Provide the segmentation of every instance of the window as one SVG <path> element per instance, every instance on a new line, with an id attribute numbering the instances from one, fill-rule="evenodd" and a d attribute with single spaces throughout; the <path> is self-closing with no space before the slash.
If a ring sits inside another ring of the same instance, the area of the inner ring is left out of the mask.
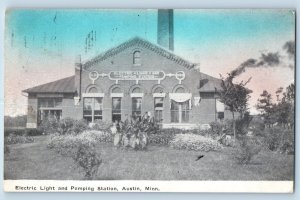
<path id="1" fill-rule="evenodd" d="M 171 122 L 176 123 L 188 123 L 189 121 L 189 101 L 181 102 L 177 102 L 173 100 L 171 102 Z"/>
<path id="2" fill-rule="evenodd" d="M 102 109 L 103 111 L 102 97 L 85 97 L 83 100 L 83 118 L 87 120 L 88 122 L 92 122 L 93 123 L 94 121 L 99 119 L 102 120 Z"/>
<path id="3" fill-rule="evenodd" d="M 154 100 L 154 112 L 155 110 L 154 115 L 155 121 L 159 123 L 162 123 L 163 119 L 162 113 L 163 111 L 163 104 L 164 98 L 162 97 L 155 97 Z"/>
<path id="4" fill-rule="evenodd" d="M 225 107 L 224 103 L 223 103 L 218 99 L 216 99 L 216 107 L 217 119 L 222 120 L 224 119 L 224 113 Z"/>
<path id="5" fill-rule="evenodd" d="M 112 120 L 113 122 L 117 121 L 121 121 L 121 97 L 113 97 L 112 100 Z"/>
<path id="6" fill-rule="evenodd" d="M 89 88 L 88 92 L 91 93 L 97 93 L 98 91 L 96 87 L 92 87 L 90 88 Z"/>
<path id="7" fill-rule="evenodd" d="M 62 115 L 62 98 L 57 98 L 53 97 L 55 98 L 38 98 L 38 124 L 39 124 L 45 119 L 52 117 L 56 118 L 57 120 L 61 119 Z"/>
<path id="8" fill-rule="evenodd" d="M 141 65 L 141 55 L 140 51 L 135 51 L 133 54 L 133 63 L 136 67 L 137 66 Z"/>
<path id="9" fill-rule="evenodd" d="M 175 93 L 185 93 L 185 89 L 182 87 L 178 87 L 175 91 Z"/>
<path id="10" fill-rule="evenodd" d="M 137 117 L 141 119 L 141 112 L 142 98 L 140 97 L 133 97 L 132 100 L 132 116 L 133 118 L 137 118 Z"/>

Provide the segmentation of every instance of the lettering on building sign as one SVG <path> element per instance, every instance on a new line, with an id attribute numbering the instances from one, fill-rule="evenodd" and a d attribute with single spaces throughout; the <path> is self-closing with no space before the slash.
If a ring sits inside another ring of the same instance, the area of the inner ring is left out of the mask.
<path id="1" fill-rule="evenodd" d="M 135 80 L 138 85 L 138 81 L 143 80 L 151 80 L 158 81 L 158 84 L 160 84 L 160 81 L 165 79 L 166 76 L 171 77 L 175 77 L 178 81 L 179 79 L 179 84 L 181 84 L 181 81 L 185 79 L 185 74 L 183 71 L 179 71 L 175 74 L 169 73 L 170 74 L 165 74 L 165 72 L 161 71 L 112 71 L 107 74 L 103 73 L 98 73 L 97 71 L 93 71 L 89 73 L 89 77 L 92 81 L 94 83 L 99 77 L 104 78 L 102 77 L 107 77 L 111 80 L 115 80 L 117 84 L 119 80 Z"/>

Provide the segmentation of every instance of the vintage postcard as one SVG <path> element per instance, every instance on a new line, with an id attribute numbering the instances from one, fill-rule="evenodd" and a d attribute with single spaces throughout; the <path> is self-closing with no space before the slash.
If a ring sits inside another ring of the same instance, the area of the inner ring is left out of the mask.
<path id="1" fill-rule="evenodd" d="M 214 192 L 239 192 L 290 193 L 294 191 L 295 122 L 295 11 L 286 9 L 91 9 L 8 9 L 5 15 L 5 106 L 4 129 L 4 190 L 11 192 Z"/>

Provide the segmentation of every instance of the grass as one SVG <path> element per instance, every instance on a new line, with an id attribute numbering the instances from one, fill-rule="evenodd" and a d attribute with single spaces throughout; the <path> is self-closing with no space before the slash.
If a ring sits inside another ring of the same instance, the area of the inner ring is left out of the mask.
<path id="1" fill-rule="evenodd" d="M 96 148 L 101 155 L 103 162 L 100 166 L 96 179 L 101 180 L 293 180 L 293 168 L 294 156 L 280 154 L 268 151 L 263 151 L 255 157 L 249 165 L 242 165 L 236 164 L 231 155 L 232 148 L 226 148 L 219 152 L 199 152 L 183 150 L 176 150 L 168 147 L 156 146 L 149 146 L 147 151 L 136 151 L 128 149 L 117 149 L 111 144 L 107 144 L 103 143 Z M 52 180 L 82 180 L 84 175 L 83 171 L 75 167 L 73 160 L 62 156 L 47 148 L 47 144 L 48 136 L 35 136 L 35 143 L 9 145 L 10 149 L 10 153 L 5 155 L 4 170 L 4 179 L 29 179 Z M 201 160 L 195 161 L 196 157 L 201 154 L 205 155 Z"/>

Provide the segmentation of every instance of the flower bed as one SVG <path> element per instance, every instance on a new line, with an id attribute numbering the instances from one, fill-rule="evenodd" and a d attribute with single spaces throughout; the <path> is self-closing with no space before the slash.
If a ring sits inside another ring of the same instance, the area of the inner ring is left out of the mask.
<path id="1" fill-rule="evenodd" d="M 170 145 L 172 148 L 179 149 L 184 149 L 198 151 L 207 151 L 205 152 L 212 151 L 217 151 L 221 149 L 222 147 L 222 145 L 215 140 L 214 140 L 210 138 L 199 135 L 191 134 L 176 134 L 174 138 L 170 143 Z"/>

